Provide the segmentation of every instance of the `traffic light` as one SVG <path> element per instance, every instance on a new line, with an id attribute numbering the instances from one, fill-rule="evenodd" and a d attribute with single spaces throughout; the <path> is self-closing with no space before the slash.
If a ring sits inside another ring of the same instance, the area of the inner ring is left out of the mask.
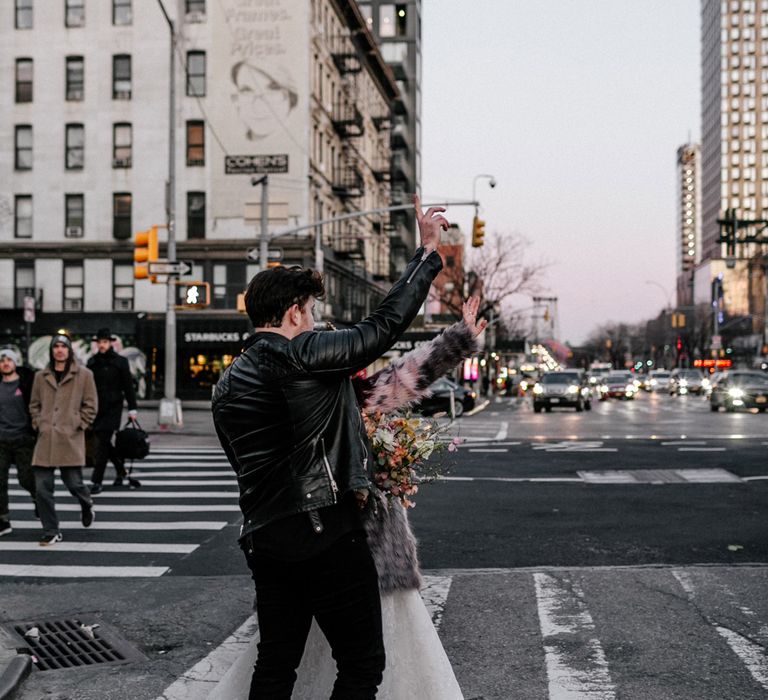
<path id="1" fill-rule="evenodd" d="M 177 306 L 181 308 L 200 308 L 209 306 L 210 302 L 210 284 L 206 282 L 194 281 L 177 281 L 175 283 L 177 287 Z"/>
<path id="2" fill-rule="evenodd" d="M 156 225 L 147 230 L 139 232 L 135 235 L 134 244 L 134 279 L 147 279 L 150 277 L 148 269 L 148 263 L 157 261 L 159 258 L 159 252 L 158 229 Z M 155 276 L 152 276 L 152 281 L 155 282 Z"/>
<path id="3" fill-rule="evenodd" d="M 485 221 L 480 219 L 476 215 L 473 219 L 472 234 L 472 247 L 480 247 L 484 244 L 485 226 Z"/>
<path id="4" fill-rule="evenodd" d="M 677 339 L 676 344 L 676 348 L 679 353 L 682 350 L 683 346 L 682 340 L 680 336 L 678 336 Z"/>

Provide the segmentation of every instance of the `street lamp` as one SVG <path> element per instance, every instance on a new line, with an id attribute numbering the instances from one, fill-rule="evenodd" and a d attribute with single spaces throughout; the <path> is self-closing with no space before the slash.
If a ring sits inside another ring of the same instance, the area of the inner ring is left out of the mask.
<path id="1" fill-rule="evenodd" d="M 644 284 L 658 286 L 656 287 L 660 288 L 665 295 L 667 299 L 667 309 L 672 309 L 671 298 L 671 294 L 667 291 L 665 287 L 656 281 L 648 280 Z"/>
<path id="2" fill-rule="evenodd" d="M 476 211 L 478 204 L 476 194 L 476 188 L 478 179 L 489 179 L 489 186 L 492 188 L 496 188 L 497 182 L 494 176 L 489 174 L 477 174 L 473 179 L 473 191 L 472 200 L 475 204 Z"/>

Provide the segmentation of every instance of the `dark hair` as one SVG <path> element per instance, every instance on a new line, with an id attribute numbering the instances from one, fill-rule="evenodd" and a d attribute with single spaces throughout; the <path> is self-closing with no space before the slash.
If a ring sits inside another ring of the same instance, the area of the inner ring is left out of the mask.
<path id="1" fill-rule="evenodd" d="M 313 269 L 303 269 L 297 266 L 289 267 L 280 266 L 261 271 L 252 278 L 245 292 L 245 305 L 247 313 L 254 327 L 277 327 L 281 325 L 286 312 L 294 303 L 303 307 L 310 297 L 322 298 L 325 293 L 322 275 Z"/>

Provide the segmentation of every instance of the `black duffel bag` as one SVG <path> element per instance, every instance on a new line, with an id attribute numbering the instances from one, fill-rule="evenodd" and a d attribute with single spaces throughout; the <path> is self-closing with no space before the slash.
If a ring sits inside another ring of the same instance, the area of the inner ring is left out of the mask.
<path id="1" fill-rule="evenodd" d="M 140 460 L 145 458 L 149 454 L 150 446 L 148 434 L 140 427 L 138 421 L 129 419 L 124 428 L 117 432 L 115 443 L 115 447 L 119 456 L 125 460 Z"/>

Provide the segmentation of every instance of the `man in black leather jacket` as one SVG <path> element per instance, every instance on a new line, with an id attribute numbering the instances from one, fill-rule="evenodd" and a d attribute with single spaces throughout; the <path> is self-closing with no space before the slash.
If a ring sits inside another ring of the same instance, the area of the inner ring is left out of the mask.
<path id="1" fill-rule="evenodd" d="M 255 329 L 243 352 L 223 375 L 214 392 L 213 411 L 217 434 L 238 478 L 244 522 L 240 540 L 255 583 L 260 636 L 259 652 L 250 690 L 250 699 L 289 700 L 313 616 L 329 641 L 338 670 L 332 700 L 367 700 L 375 697 L 385 664 L 377 574 L 358 513 L 365 502 L 372 474 L 368 441 L 350 377 L 388 351 L 415 318 L 443 264 L 436 250 L 447 222 L 436 207 L 423 212 L 414 198 L 422 245 L 404 273 L 372 315 L 350 328 L 332 332 L 314 332 L 313 306 L 324 293 L 321 275 L 314 271 L 280 267 L 260 272 L 251 281 L 245 295 L 246 307 Z"/>

